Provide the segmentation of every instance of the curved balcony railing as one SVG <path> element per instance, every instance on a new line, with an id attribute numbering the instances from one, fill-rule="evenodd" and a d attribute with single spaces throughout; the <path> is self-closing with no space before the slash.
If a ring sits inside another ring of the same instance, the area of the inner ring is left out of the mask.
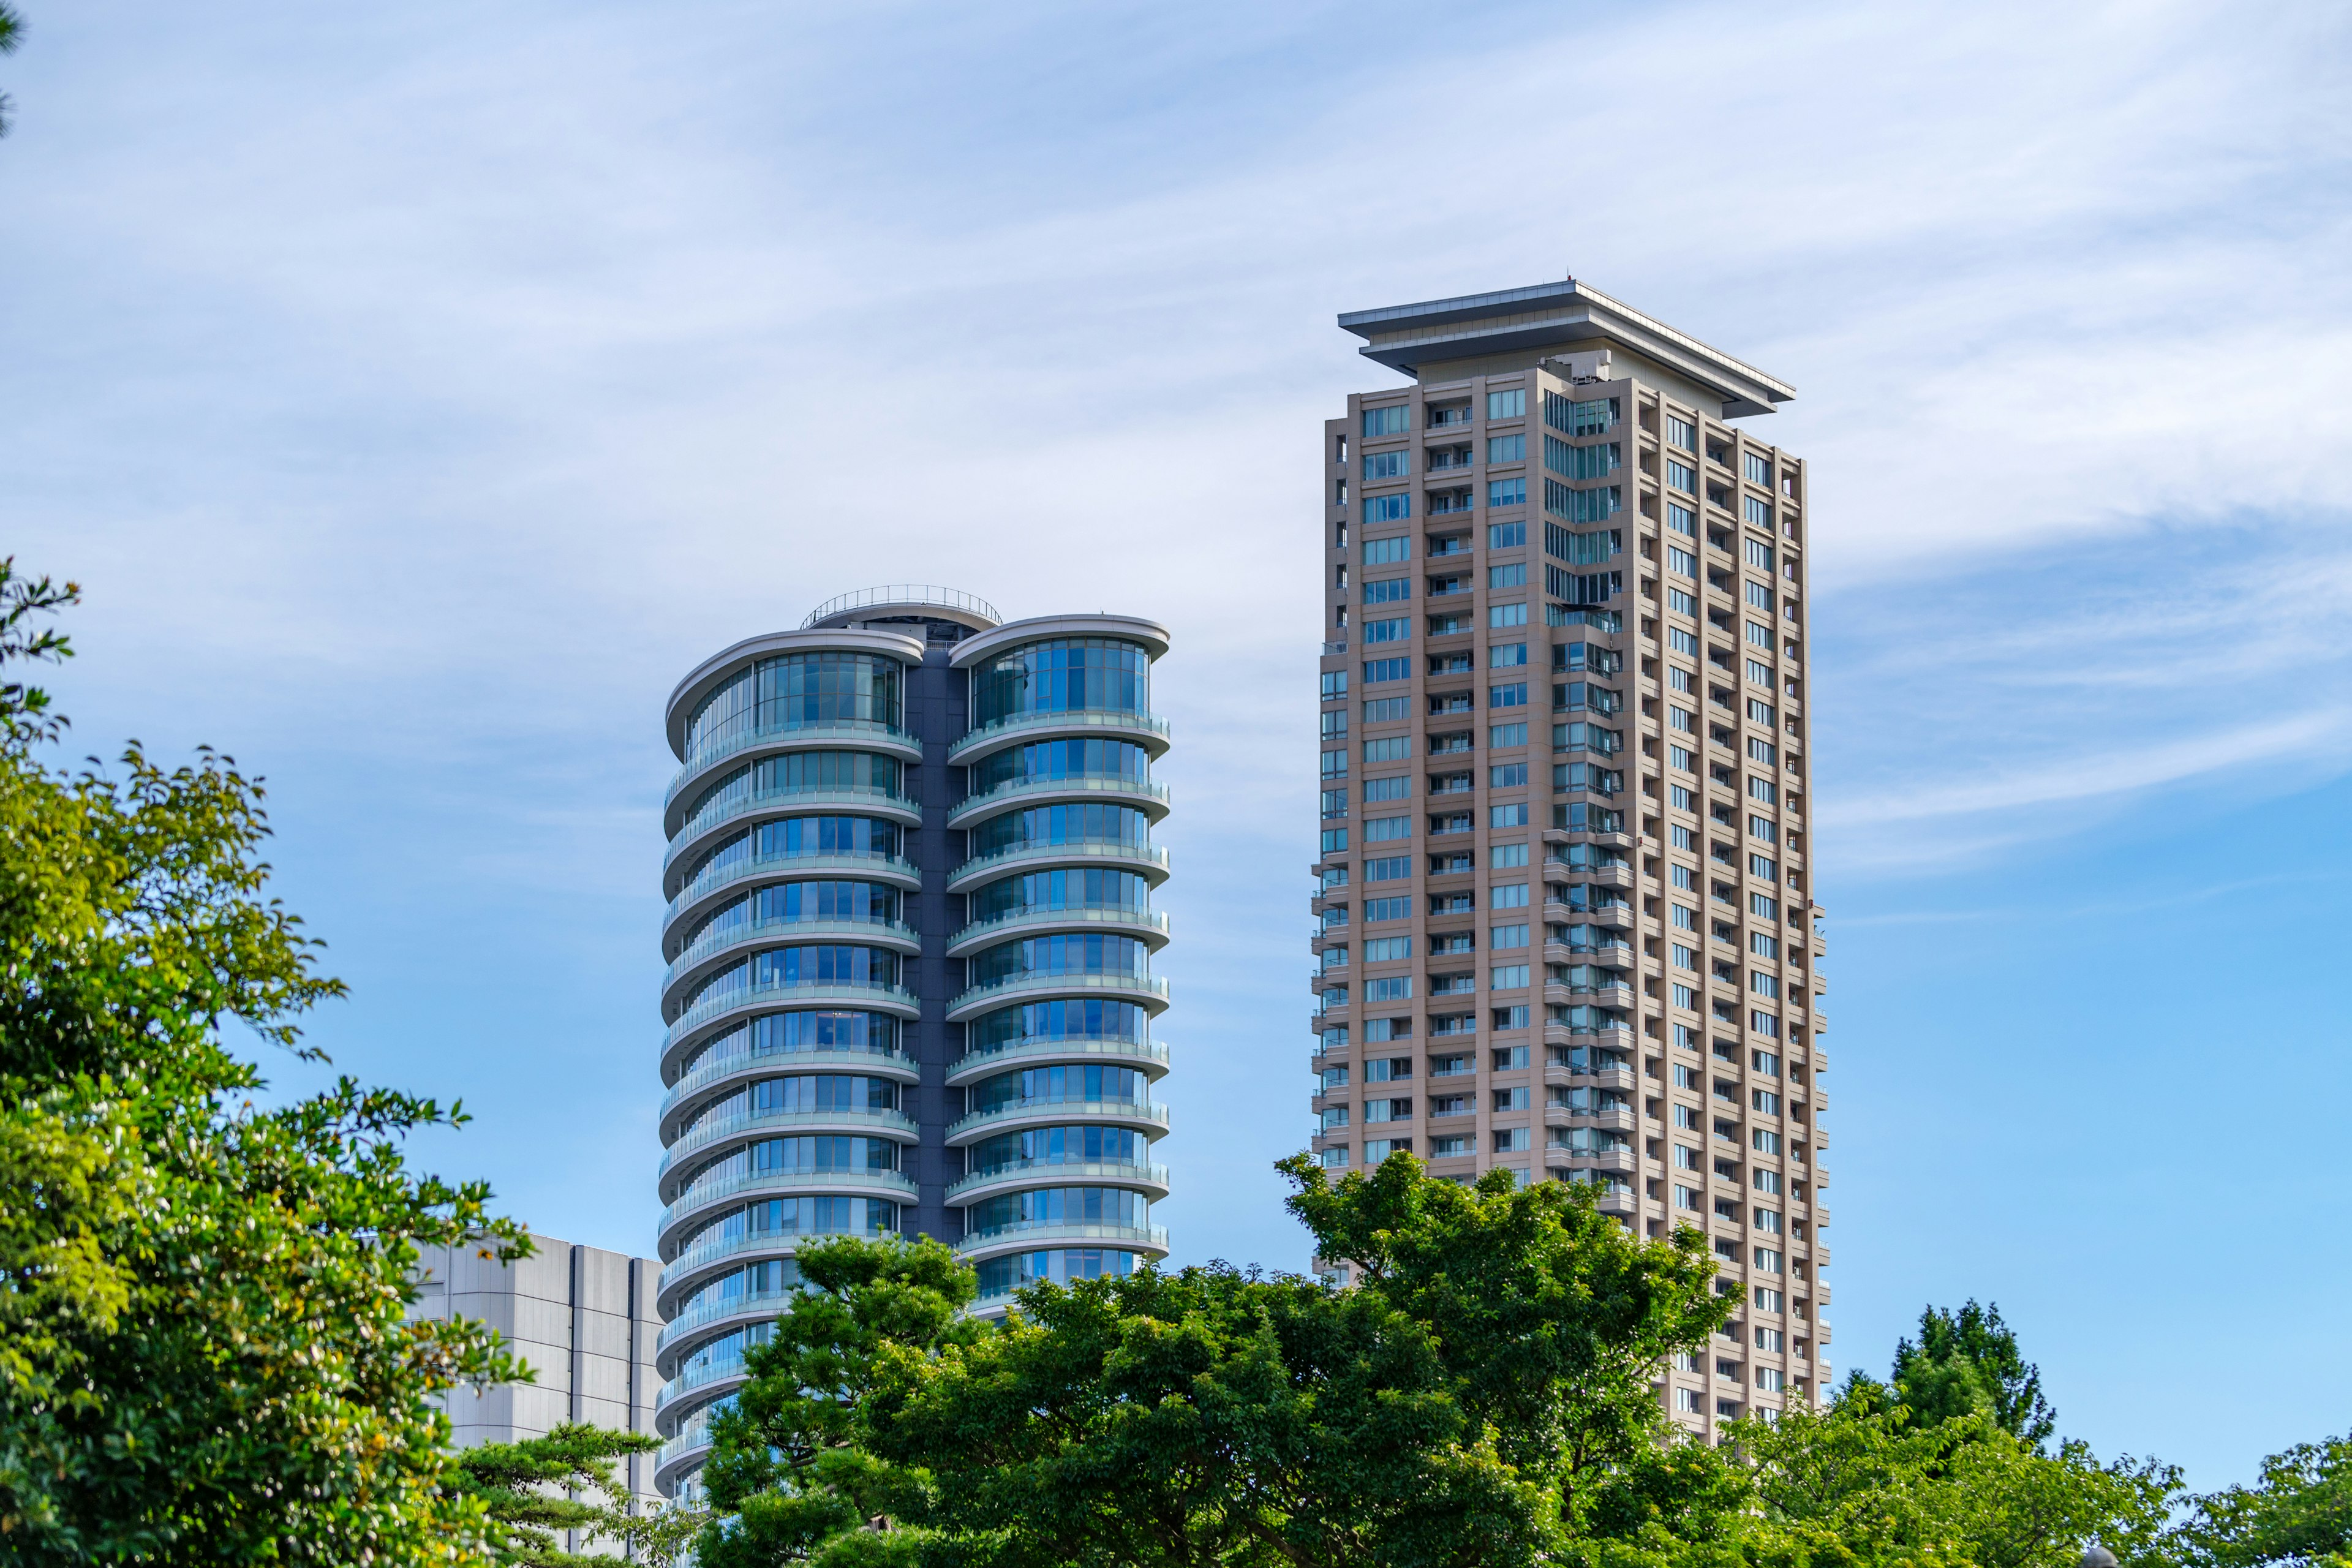
<path id="1" fill-rule="evenodd" d="M 969 760 L 1034 733 L 1053 731 L 1092 731 L 1138 742 L 1156 755 L 1167 749 L 1171 729 L 1168 720 L 1145 712 L 1107 710 L 1077 710 L 1059 711 L 1034 711 L 1005 716 L 971 731 L 950 748 L 947 759 L 950 765 L 965 765 Z"/>
<path id="2" fill-rule="evenodd" d="M 968 859 L 949 874 L 947 890 L 963 891 L 975 882 L 1001 876 L 1028 866 L 1073 865 L 1100 865 L 1112 868 L 1132 870 L 1155 885 L 1168 877 L 1169 858 L 1167 849 L 1155 845 L 1135 846 L 1082 841 L 1064 844 L 1022 844 Z"/>
<path id="3" fill-rule="evenodd" d="M 670 1378 L 656 1393 L 654 1407 L 656 1415 L 677 1399 L 715 1384 L 730 1379 L 749 1376 L 745 1355 L 740 1351 L 731 1355 L 716 1359 Z"/>
<path id="4" fill-rule="evenodd" d="M 1058 1040 L 1028 1038 L 970 1051 L 949 1065 L 946 1081 L 950 1088 L 977 1077 L 1015 1068 L 1026 1064 L 1062 1060 L 1098 1060 L 1141 1065 L 1139 1069 L 1153 1077 L 1166 1070 L 1169 1060 L 1168 1047 L 1159 1042 L 1075 1039 Z"/>
<path id="5" fill-rule="evenodd" d="M 781 787 L 750 792 L 718 809 L 679 826 L 666 850 L 662 867 L 665 874 L 679 860 L 729 826 L 750 816 L 836 807 L 845 810 L 882 815 L 913 826 L 920 824 L 921 804 L 896 792 L 875 789 Z"/>
<path id="6" fill-rule="evenodd" d="M 1150 1011 L 1163 1010 L 1168 1004 L 1168 984 L 1163 977 L 1145 975 L 1033 973 L 1021 974 L 968 988 L 948 1003 L 946 1018 L 952 1023 L 1025 998 L 1045 996 L 1108 995 L 1137 1002 Z"/>
<path id="7" fill-rule="evenodd" d="M 1034 1221 L 1025 1221 L 968 1235 L 954 1248 L 961 1257 L 985 1252 L 1016 1251 L 1110 1243 L 1128 1249 L 1167 1253 L 1167 1230 L 1157 1226 L 1129 1226 Z"/>
<path id="8" fill-rule="evenodd" d="M 968 1200 L 962 1195 L 1007 1185 L 1087 1184 L 1143 1188 L 1163 1197 L 1168 1190 L 1168 1167 L 1157 1163 L 1066 1163 L 1024 1159 L 970 1173 L 947 1187 L 945 1202 L 952 1207 Z"/>
<path id="9" fill-rule="evenodd" d="M 900 584 L 853 591 L 822 603 L 803 621 L 802 630 L 814 629 L 828 617 L 853 610 L 887 605 L 919 605 L 952 609 L 983 617 L 999 625 L 1003 619 L 994 606 L 983 599 L 962 591 L 929 584 Z"/>
<path id="10" fill-rule="evenodd" d="M 698 1123 L 667 1148 L 657 1168 L 657 1177 L 666 1178 L 680 1162 L 719 1144 L 753 1134 L 819 1134 L 831 1132 L 879 1137 L 895 1142 L 912 1142 L 918 1136 L 915 1120 L 897 1110 L 839 1110 L 817 1111 L 768 1111 L 725 1117 Z"/>
<path id="11" fill-rule="evenodd" d="M 664 1211 L 657 1225 L 658 1246 L 667 1246 L 670 1234 L 685 1221 L 728 1202 L 751 1196 L 780 1195 L 805 1192 L 881 1195 L 901 1203 L 913 1203 L 918 1194 L 917 1183 L 898 1172 L 753 1172 L 713 1182 L 690 1184 Z"/>
<path id="12" fill-rule="evenodd" d="M 919 763 L 921 758 L 920 742 L 902 729 L 877 721 L 837 720 L 814 722 L 752 725 L 729 731 L 689 752 L 665 795 L 665 809 L 685 790 L 707 776 L 718 764 L 740 754 L 772 746 L 804 750 L 836 745 L 847 748 L 881 750 Z"/>
<path id="13" fill-rule="evenodd" d="M 1037 931 L 1099 930 L 1134 936 L 1157 950 L 1169 941 L 1169 917 L 1161 911 L 1090 908 L 1026 908 L 968 923 L 950 937 L 947 949 L 948 956 L 959 956 L 975 948 Z"/>
<path id="14" fill-rule="evenodd" d="M 657 1118 L 665 1122 L 677 1107 L 709 1087 L 738 1075 L 764 1068 L 787 1073 L 798 1067 L 812 1070 L 838 1070 L 848 1068 L 880 1074 L 908 1082 L 919 1081 L 919 1071 L 910 1058 L 892 1048 L 875 1047 L 821 1046 L 764 1051 L 745 1048 L 706 1057 L 671 1086 L 659 1105 Z M 801 1062 L 802 1058 L 823 1058 Z"/>
<path id="15" fill-rule="evenodd" d="M 909 955 L 920 953 L 920 935 L 910 926 L 896 921 L 855 921 L 834 919 L 768 919 L 730 925 L 700 937 L 668 966 L 662 987 L 665 1008 L 670 1004 L 672 992 L 684 981 L 719 957 L 746 948 L 830 941 L 871 944 Z"/>
<path id="16" fill-rule="evenodd" d="M 950 1143 L 971 1142 L 1001 1126 L 1043 1119 L 1103 1121 L 1141 1125 L 1147 1129 L 1164 1129 L 1168 1123 L 1168 1110 L 1165 1105 L 1150 1102 L 1069 1099 L 1023 1099 L 966 1115 L 950 1125 L 945 1134 Z"/>
<path id="17" fill-rule="evenodd" d="M 753 856 L 731 863 L 720 870 L 706 872 L 678 891 L 667 905 L 662 923 L 665 931 L 688 910 L 740 883 L 835 873 L 853 878 L 881 879 L 909 889 L 920 888 L 921 871 L 911 862 L 895 855 L 872 852 L 829 852 Z"/>
<path id="18" fill-rule="evenodd" d="M 753 1232 L 701 1243 L 680 1253 L 663 1268 L 656 1282 L 657 1305 L 688 1280 L 709 1271 L 712 1267 L 754 1257 L 790 1256 L 804 1244 L 828 1239 L 840 1233 Z"/>
<path id="19" fill-rule="evenodd" d="M 799 1291 L 797 1288 L 769 1291 L 751 1291 L 716 1297 L 671 1318 L 657 1334 L 655 1348 L 656 1361 L 672 1348 L 710 1326 L 737 1317 L 757 1314 L 772 1316 L 784 1312 Z"/>
<path id="20" fill-rule="evenodd" d="M 945 825 L 959 828 L 971 820 L 994 814 L 998 809 L 1046 798 L 1099 799 L 1136 806 L 1156 819 L 1167 813 L 1170 792 L 1166 785 L 1141 780 L 1079 775 L 1072 777 L 1035 777 L 1009 780 L 980 794 L 967 796 L 950 808 Z"/>
<path id="21" fill-rule="evenodd" d="M 780 1005 L 822 1005 L 836 1004 L 851 1006 L 877 1008 L 909 1018 L 919 1016 L 919 1004 L 913 993 L 897 985 L 815 982 L 748 986 L 702 999 L 671 1023 L 665 1042 L 665 1054 L 713 1021 L 741 1011 Z"/>
<path id="22" fill-rule="evenodd" d="M 657 1482 L 669 1480 L 675 1472 L 694 1457 L 709 1448 L 710 1442 L 707 1419 L 690 1415 L 677 1436 L 665 1442 L 655 1453 L 655 1467 Z"/>

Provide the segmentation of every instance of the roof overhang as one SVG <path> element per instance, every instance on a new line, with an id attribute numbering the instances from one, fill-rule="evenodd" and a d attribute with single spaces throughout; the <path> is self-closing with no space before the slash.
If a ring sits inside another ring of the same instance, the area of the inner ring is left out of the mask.
<path id="1" fill-rule="evenodd" d="M 1554 346 L 1571 349 L 1613 344 L 1647 358 L 1721 396 L 1727 418 L 1768 412 L 1796 395 L 1790 385 L 1573 279 L 1524 288 L 1340 314 L 1339 326 L 1367 340 L 1359 353 L 1403 374 L 1418 375 L 1423 365 Z"/>

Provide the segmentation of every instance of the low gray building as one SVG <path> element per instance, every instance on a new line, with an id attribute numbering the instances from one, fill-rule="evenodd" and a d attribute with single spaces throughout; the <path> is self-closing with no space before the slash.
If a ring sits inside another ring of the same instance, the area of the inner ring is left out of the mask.
<path id="1" fill-rule="evenodd" d="M 643 1433 L 654 1432 L 656 1341 L 664 1324 L 654 1307 L 658 1262 L 535 1235 L 536 1256 L 506 1265 L 467 1247 L 426 1248 L 420 1267 L 420 1297 L 409 1314 L 418 1320 L 473 1319 L 488 1324 L 535 1373 L 534 1382 L 453 1390 L 443 1396 L 457 1447 L 540 1436 L 567 1420 Z M 652 1454 L 625 1460 L 629 1488 L 643 1501 L 658 1501 Z"/>

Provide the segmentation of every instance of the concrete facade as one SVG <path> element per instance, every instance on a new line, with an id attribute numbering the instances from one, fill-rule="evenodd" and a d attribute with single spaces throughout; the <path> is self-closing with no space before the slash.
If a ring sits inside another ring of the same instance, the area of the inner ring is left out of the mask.
<path id="1" fill-rule="evenodd" d="M 442 1401 L 452 1420 L 456 1447 L 540 1436 L 567 1420 L 642 1434 L 654 1432 L 655 1344 L 663 1324 L 654 1310 L 654 1285 L 660 1265 L 648 1259 L 534 1236 L 536 1255 L 509 1266 L 467 1247 L 429 1248 L 420 1268 L 420 1300 L 411 1310 L 413 1319 L 470 1319 L 488 1323 L 535 1373 L 535 1382 L 450 1391 Z M 651 1454 L 632 1457 L 624 1462 L 632 1492 L 642 1500 L 657 1500 Z"/>
<path id="2" fill-rule="evenodd" d="M 1491 1168 L 1600 1185 L 1600 1207 L 1646 1237 L 1692 1224 L 1709 1235 L 1723 1287 L 1747 1286 L 1748 1306 L 1707 1352 L 1661 1372 L 1660 1396 L 1678 1421 L 1705 1435 L 1733 1416 L 1822 1399 L 1829 1388 L 1823 1150 L 1822 921 L 1811 884 L 1807 576 L 1810 473 L 1803 460 L 1737 425 L 1794 395 L 1774 378 L 1577 281 L 1345 314 L 1366 355 L 1412 381 L 1354 395 L 1321 433 L 1321 844 L 1315 874 L 1315 1149 L 1333 1175 L 1410 1149 L 1440 1175 L 1469 1179 Z"/>

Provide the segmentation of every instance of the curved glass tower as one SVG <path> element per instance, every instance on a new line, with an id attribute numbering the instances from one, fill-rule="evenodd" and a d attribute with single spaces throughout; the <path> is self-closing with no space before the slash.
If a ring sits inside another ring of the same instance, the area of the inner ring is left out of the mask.
<path id="1" fill-rule="evenodd" d="M 1152 663 L 1167 650 L 1166 629 L 1137 617 L 1092 614 L 1003 623 L 984 602 L 946 589 L 899 586 L 847 595 L 820 606 L 800 630 L 750 638 L 705 661 L 671 694 L 667 733 L 681 765 L 665 803 L 663 1076 L 658 1369 L 656 1481 L 667 1493 L 690 1486 L 707 1448 L 709 1416 L 743 1381 L 743 1359 L 793 1289 L 804 1237 L 929 1234 L 952 1244 L 980 1272 L 979 1312 L 1002 1312 L 1023 1283 L 1127 1272 L 1168 1252 L 1149 1210 L 1168 1188 L 1151 1149 L 1168 1123 L 1150 1089 L 1167 1068 L 1151 1026 L 1167 999 L 1151 961 L 1168 937 L 1151 898 L 1168 868 L 1151 831 L 1169 807 L 1151 770 L 1169 741 L 1149 701 Z"/>

